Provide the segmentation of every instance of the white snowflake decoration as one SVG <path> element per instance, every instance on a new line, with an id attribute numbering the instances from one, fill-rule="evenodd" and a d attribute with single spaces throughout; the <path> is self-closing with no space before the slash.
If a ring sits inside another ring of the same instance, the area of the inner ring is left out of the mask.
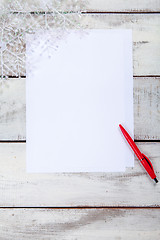
<path id="1" fill-rule="evenodd" d="M 86 4 L 86 0 L 35 0 L 37 1 L 29 0 L 15 0 L 9 1 L 3 0 L 0 4 L 0 69 L 0 75 L 2 80 L 7 78 L 9 76 L 20 77 L 26 75 L 25 68 L 25 54 L 26 50 L 25 45 L 25 33 L 33 33 L 37 30 L 50 30 L 56 28 L 60 28 L 60 34 L 62 34 L 62 30 L 66 31 L 66 29 L 71 28 L 80 28 L 80 20 L 81 12 L 85 10 Z"/>

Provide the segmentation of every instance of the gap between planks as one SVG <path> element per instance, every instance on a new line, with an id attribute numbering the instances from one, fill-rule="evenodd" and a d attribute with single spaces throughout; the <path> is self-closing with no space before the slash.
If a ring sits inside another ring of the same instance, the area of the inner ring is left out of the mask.
<path id="1" fill-rule="evenodd" d="M 26 143 L 26 140 L 0 140 L 0 143 Z M 149 143 L 155 143 L 153 142 L 157 143 L 155 142 L 160 142 L 160 140 L 138 140 L 134 139 L 134 142 L 140 143 L 138 142 L 142 142 L 146 143 L 144 142 Z"/>
<path id="2" fill-rule="evenodd" d="M 79 13 L 84 15 L 87 14 L 160 14 L 160 11 L 148 11 L 146 12 L 142 10 L 143 11 L 138 11 L 134 10 L 136 11 L 132 10 L 134 11 L 82 11 Z M 32 15 L 37 14 L 35 15 L 40 14 L 51 14 L 54 12 L 52 11 L 46 11 L 48 12 L 42 11 L 23 11 L 25 12 L 20 11 L 16 11 L 12 12 L 12 11 L 8 13 L 13 14 L 26 14 L 30 13 L 28 14 L 34 14 Z M 75 11 L 59 11 L 60 14 L 77 14 L 77 12 Z"/>
<path id="3" fill-rule="evenodd" d="M 158 206 L 117 206 L 119 207 L 115 206 L 83 206 L 71 207 L 67 206 L 63 207 L 65 206 L 53 207 L 38 207 L 40 206 L 36 207 L 32 207 L 34 206 L 30 207 L 26 206 L 20 207 L 13 207 L 7 206 L 9 207 L 5 206 L 7 207 L 0 207 L 0 209 L 48 209 L 52 210 L 57 209 L 68 209 L 66 210 L 75 209 L 123 209 L 127 210 L 128 208 L 128 210 L 133 209 L 160 209 L 160 207 Z"/>
<path id="4" fill-rule="evenodd" d="M 160 12 L 158 11 L 147 11 L 149 12 L 141 11 L 136 11 L 132 10 L 134 11 L 109 11 L 111 12 L 103 11 L 91 11 L 81 12 L 81 14 L 160 14 Z"/>
<path id="5" fill-rule="evenodd" d="M 156 78 L 160 77 L 160 75 L 133 75 L 133 78 L 146 78 L 144 77 L 149 78 Z M 26 79 L 26 76 L 8 76 L 6 77 L 12 79 L 15 78 L 22 78 Z M 3 76 L 0 76 L 1 79 L 2 77 Z M 5 77 L 2 78 L 6 79 L 5 78 Z"/>

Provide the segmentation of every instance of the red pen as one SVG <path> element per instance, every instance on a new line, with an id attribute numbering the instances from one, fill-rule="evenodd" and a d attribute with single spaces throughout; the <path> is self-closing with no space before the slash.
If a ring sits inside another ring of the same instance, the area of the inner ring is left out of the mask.
<path id="1" fill-rule="evenodd" d="M 152 164 L 148 158 L 142 153 L 140 151 L 130 136 L 127 132 L 120 123 L 119 126 L 124 136 L 134 152 L 137 157 L 140 161 L 143 166 L 152 179 L 154 179 L 155 182 L 158 183 L 158 181 L 154 172 L 154 170 Z"/>

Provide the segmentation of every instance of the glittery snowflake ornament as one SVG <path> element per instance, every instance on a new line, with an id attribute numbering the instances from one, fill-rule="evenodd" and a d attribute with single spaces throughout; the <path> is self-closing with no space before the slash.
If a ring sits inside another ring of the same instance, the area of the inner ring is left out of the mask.
<path id="1" fill-rule="evenodd" d="M 87 2 L 83 0 L 26 0 L 1 0 L 0 5 L 0 74 L 1 80 L 5 79 L 9 76 L 20 77 L 26 75 L 25 66 L 25 55 L 26 51 L 25 36 L 26 33 L 34 34 L 33 33 L 38 30 L 48 30 L 59 29 L 60 34 L 57 39 L 62 36 L 62 32 L 66 32 L 70 28 L 78 29 L 81 28 L 80 19 L 82 11 L 84 12 L 86 7 Z"/>

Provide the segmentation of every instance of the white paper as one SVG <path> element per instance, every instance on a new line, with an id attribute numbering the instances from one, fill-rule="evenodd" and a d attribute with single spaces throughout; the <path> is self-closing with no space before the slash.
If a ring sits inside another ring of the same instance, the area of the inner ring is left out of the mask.
<path id="1" fill-rule="evenodd" d="M 27 37 L 27 79 L 26 83 L 27 117 L 27 172 L 115 172 L 124 171 L 126 166 L 133 166 L 133 155 L 124 142 L 118 126 L 120 122 L 125 125 L 133 132 L 133 118 L 132 91 L 133 83 L 132 79 L 131 46 L 131 31 L 127 30 L 88 30 L 83 36 L 79 30 L 71 31 L 57 42 L 57 48 L 48 58 L 48 51 L 40 51 L 38 47 L 35 51 L 35 43 L 36 35 Z M 34 64 L 34 68 L 30 72 L 31 57 L 38 60 Z M 44 37 L 40 38 L 43 47 Z"/>

